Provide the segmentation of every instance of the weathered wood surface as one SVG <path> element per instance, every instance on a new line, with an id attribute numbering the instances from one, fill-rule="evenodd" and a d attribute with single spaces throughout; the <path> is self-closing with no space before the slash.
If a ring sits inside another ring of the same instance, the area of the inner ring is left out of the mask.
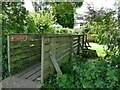
<path id="1" fill-rule="evenodd" d="M 10 76 L 12 77 L 9 77 L 5 79 L 1 82 L 2 84 L 2 88 L 9 88 L 7 89 L 11 88 L 9 89 L 16 88 L 22 88 L 20 89 L 25 88 L 33 88 L 37 90 L 36 88 L 40 88 L 38 87 L 41 85 L 36 82 L 32 82 L 34 81 L 24 79 L 18 78 L 14 76 Z"/>
<path id="2" fill-rule="evenodd" d="M 43 84 L 44 79 L 46 79 L 55 72 L 55 67 L 57 64 L 59 68 L 69 61 L 71 58 L 72 60 L 73 53 L 76 54 L 78 53 L 78 49 L 79 51 L 83 49 L 82 47 L 78 47 L 80 46 L 84 46 L 84 36 L 74 35 L 43 35 L 45 34 L 40 35 L 36 34 L 36 36 L 32 34 L 27 34 L 27 40 L 19 41 L 10 41 L 7 43 L 11 42 L 9 45 L 9 63 L 10 73 L 16 75 L 14 76 L 20 78 L 18 79 L 23 79 L 35 81 L 39 78 Z M 50 56 L 50 52 L 52 52 L 53 56 L 51 58 Z M 55 61 L 56 65 L 52 63 L 54 63 Z M 61 73 L 63 72 L 59 70 Z M 15 71 L 19 71 L 19 72 L 15 72 Z M 53 61 L 50 60 L 52 59 Z M 16 74 L 14 73 L 18 73 Z"/>
<path id="3" fill-rule="evenodd" d="M 55 60 L 55 56 L 51 53 L 50 52 L 50 57 L 53 64 L 56 70 L 59 75 L 62 75 L 62 72 L 58 64 L 56 58 Z"/>
<path id="4" fill-rule="evenodd" d="M 27 79 L 33 81 L 37 80 L 37 78 L 41 76 L 41 63 L 40 62 L 36 64 L 28 68 L 27 68 L 21 72 L 18 73 L 14 75 L 13 76 L 23 79 Z"/>
<path id="5" fill-rule="evenodd" d="M 75 54 L 76 52 L 77 54 L 78 47 L 79 43 L 78 45 L 80 38 L 77 36 L 53 36 L 45 37 L 44 35 L 44 42 L 45 40 L 44 45 L 44 74 L 43 78 L 45 79 L 45 78 L 49 77 L 49 75 L 53 73 L 55 70 L 54 65 L 51 60 L 52 59 L 53 59 L 51 56 L 50 58 L 50 52 L 52 52 L 54 56 L 54 57 L 54 61 L 55 59 L 57 64 L 58 62 L 59 67 L 63 66 L 63 64 L 68 62 L 70 58 L 71 60 L 72 56 L 71 56 L 74 49 Z"/>
<path id="6" fill-rule="evenodd" d="M 41 68 L 41 63 L 38 63 L 28 68 L 23 70 L 23 71 L 16 74 L 10 77 L 9 77 L 2 81 L 2 87 L 5 88 L 36 88 L 40 87 L 40 83 L 38 83 L 37 78 L 39 78 L 41 74 L 41 70 L 40 72 Z"/>
<path id="7" fill-rule="evenodd" d="M 27 39 L 23 40 L 18 40 L 20 39 L 15 40 L 11 40 L 10 36 L 11 37 L 15 37 L 13 36 L 17 37 L 18 36 L 19 38 L 19 33 L 18 35 L 16 34 L 14 35 L 12 35 L 8 36 L 8 57 L 9 61 L 8 59 L 9 65 L 8 63 L 9 67 L 9 71 L 11 75 L 13 75 L 17 73 L 19 72 L 17 71 L 21 71 L 26 68 L 27 68 L 32 65 L 40 61 L 41 51 L 40 52 L 41 48 L 41 38 L 40 36 L 36 34 L 37 35 L 26 35 Z"/>

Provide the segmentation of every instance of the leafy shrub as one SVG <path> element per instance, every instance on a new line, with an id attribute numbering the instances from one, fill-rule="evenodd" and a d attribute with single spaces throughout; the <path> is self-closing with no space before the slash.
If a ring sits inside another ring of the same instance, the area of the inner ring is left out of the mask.
<path id="1" fill-rule="evenodd" d="M 67 28 L 59 28 L 51 26 L 50 27 L 46 29 L 46 33 L 59 34 L 74 34 L 74 33 L 73 29 Z"/>
<path id="2" fill-rule="evenodd" d="M 28 17 L 28 10 L 27 12 L 24 6 L 23 8 L 23 3 L 21 2 L 16 3 L 18 2 L 3 2 L 2 5 L 2 56 L 3 54 L 2 59 L 2 70 L 3 70 L 2 74 L 3 78 L 5 78 L 9 75 L 8 70 L 7 51 L 7 34 L 10 33 L 24 33 L 26 32 L 26 28 Z"/>
<path id="3" fill-rule="evenodd" d="M 44 83 L 46 84 L 42 87 L 48 87 L 50 88 L 52 84 L 52 87 L 67 88 L 115 88 L 119 86 L 120 85 L 119 82 L 118 68 L 114 67 L 111 67 L 108 62 L 107 62 L 103 60 L 99 60 L 97 61 L 88 61 L 83 63 L 79 62 L 78 61 L 73 63 L 72 61 L 73 66 L 71 70 L 71 73 L 69 74 L 64 74 L 61 76 L 55 76 L 55 79 L 48 81 L 50 82 Z"/>
<path id="4" fill-rule="evenodd" d="M 56 21 L 52 11 L 41 10 L 41 11 L 37 13 L 38 12 L 31 13 L 30 16 L 33 20 L 34 24 L 35 28 L 36 26 L 36 31 L 34 32 L 38 33 L 43 32 L 41 33 L 45 32 L 43 33 L 47 32 L 45 30 Z"/>

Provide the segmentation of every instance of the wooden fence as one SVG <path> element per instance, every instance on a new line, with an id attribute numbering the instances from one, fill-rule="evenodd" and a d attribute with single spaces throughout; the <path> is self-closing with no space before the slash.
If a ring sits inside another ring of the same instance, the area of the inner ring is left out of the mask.
<path id="1" fill-rule="evenodd" d="M 21 34 L 16 34 L 12 35 L 12 34 L 8 36 L 8 62 L 10 75 L 11 73 L 12 75 L 34 64 L 35 63 L 39 62 L 40 60 L 40 53 L 41 55 L 40 51 L 41 47 L 40 49 L 41 45 L 41 39 L 38 34 L 32 35 L 34 34 L 24 35 L 26 34 L 22 35 L 24 34 L 19 35 Z"/>
<path id="2" fill-rule="evenodd" d="M 59 68 L 60 67 L 66 63 L 68 63 L 71 58 L 72 58 L 73 54 L 79 54 L 82 50 L 84 46 L 84 35 L 61 35 L 43 34 L 12 34 L 8 35 L 8 59 L 9 71 L 11 75 L 19 72 L 26 68 L 30 67 L 30 66 L 35 64 L 36 63 L 40 62 L 41 66 L 40 71 L 41 69 L 40 77 L 41 75 L 41 82 L 42 82 L 46 79 L 55 72 L 55 67 L 51 59 L 51 57 L 54 57 L 54 59 L 58 64 Z"/>

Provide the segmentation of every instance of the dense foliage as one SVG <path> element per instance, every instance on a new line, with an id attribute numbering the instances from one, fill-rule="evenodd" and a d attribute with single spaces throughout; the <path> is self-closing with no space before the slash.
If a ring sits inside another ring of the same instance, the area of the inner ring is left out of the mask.
<path id="1" fill-rule="evenodd" d="M 57 21 L 55 22 L 57 22 L 65 28 L 69 27 L 67 28 L 73 28 L 74 24 L 74 8 L 77 7 L 82 7 L 80 6 L 84 3 L 82 2 L 45 2 L 47 3 L 43 2 L 45 3 L 41 2 L 32 2 L 33 5 L 36 12 L 40 12 L 40 10 L 44 10 L 49 11 L 50 6 L 51 7 L 55 10 L 52 11 L 54 11 L 54 15 L 55 15 Z"/>
<path id="2" fill-rule="evenodd" d="M 89 33 L 93 33 L 98 35 L 98 42 L 107 46 L 106 52 L 106 56 L 104 58 L 100 58 L 96 61 L 92 61 L 82 62 L 81 59 L 75 59 L 68 63 L 70 64 L 65 64 L 66 68 L 62 68 L 64 74 L 61 76 L 54 76 L 55 79 L 51 78 L 49 82 L 45 83 L 43 87 L 50 87 L 71 88 L 115 88 L 120 86 L 120 77 L 118 76 L 120 72 L 120 42 L 119 38 L 120 34 L 119 33 L 119 29 L 117 19 L 113 16 L 117 13 L 109 8 L 106 12 L 103 8 L 97 11 L 90 7 L 89 6 L 89 10 L 88 14 L 87 19 L 90 23 L 87 24 L 85 28 L 87 29 L 85 30 L 89 30 Z M 23 7 L 23 3 L 13 2 L 9 2 L 5 3 L 5 1 L 2 5 L 3 10 L 2 15 L 0 15 L 3 19 L 2 21 L 3 39 L 3 48 L 2 46 L 3 54 L 3 78 L 5 78 L 9 75 L 8 71 L 7 50 L 7 34 L 12 33 L 44 33 L 69 34 L 74 33 L 73 29 L 68 29 L 73 27 L 74 21 L 74 13 L 73 9 L 77 6 L 83 4 L 81 3 L 56 3 L 50 4 L 54 7 L 53 8 L 48 10 L 42 10 L 38 12 L 36 7 L 36 12 L 29 14 L 27 10 Z M 56 21 L 64 27 L 70 27 L 68 28 L 59 28 L 50 26 Z"/>
<path id="3" fill-rule="evenodd" d="M 10 33 L 23 33 L 27 32 L 27 24 L 28 26 L 27 22 L 29 21 L 28 18 L 29 20 L 28 15 L 28 11 L 25 11 L 27 10 L 23 7 L 23 3 L 22 2 L 16 3 L 18 2 L 3 2 L 2 5 L 2 47 L 3 45 L 2 49 L 3 53 L 2 51 L 3 57 L 2 61 L 3 67 L 3 78 L 4 78 L 9 75 L 8 72 L 8 67 L 7 62 L 8 64 L 7 57 L 7 34 Z"/>
<path id="4" fill-rule="evenodd" d="M 53 26 L 49 26 L 46 30 L 46 33 L 59 34 L 75 34 L 74 30 L 69 28 L 58 28 Z"/>
<path id="5" fill-rule="evenodd" d="M 108 9 L 106 10 L 102 8 L 101 9 L 97 11 L 92 8 L 89 5 L 88 9 L 89 7 L 89 10 L 87 18 L 90 22 L 88 26 L 88 28 L 91 30 L 88 32 L 93 33 L 94 33 L 98 35 L 98 43 L 103 44 L 107 46 L 106 53 L 105 59 L 106 57 L 108 61 L 113 62 L 114 62 L 115 65 L 119 65 L 117 66 L 120 67 L 120 41 L 119 42 L 120 36 L 119 27 L 117 17 L 115 17 L 117 13 L 118 12 L 111 10 L 113 9 Z"/>
<path id="6" fill-rule="evenodd" d="M 115 18 L 116 11 L 109 9 L 106 10 L 102 8 L 99 10 L 97 11 L 93 9 L 95 8 L 89 7 L 88 6 L 89 11 L 87 16 L 86 17 L 89 22 L 85 27 L 88 31 L 89 29 L 89 33 L 96 34 L 98 35 L 98 43 L 101 44 L 105 45 L 106 49 L 105 47 L 106 56 L 102 58 L 98 58 L 98 59 L 93 61 L 91 60 L 84 62 L 80 61 L 83 59 L 77 60 L 78 61 L 73 60 L 72 64 L 69 63 L 70 66 L 72 66 L 72 68 L 69 73 L 67 73 L 60 77 L 61 76 L 55 76 L 53 80 L 50 79 L 50 81 L 46 83 L 45 84 L 43 87 L 51 87 L 70 88 L 107 88 L 111 89 L 115 88 L 119 89 L 120 87 L 120 75 L 119 77 L 120 71 L 120 37 L 118 21 L 116 17 Z"/>
<path id="7" fill-rule="evenodd" d="M 36 12 L 30 13 L 27 11 L 23 5 L 25 3 L 21 2 L 3 2 L 2 5 L 2 16 L 0 13 L 0 18 L 2 18 L 2 42 L 3 40 L 2 45 L 3 47 L 2 48 L 3 60 L 2 58 L 3 74 L 2 73 L 4 79 L 5 78 L 8 76 L 9 76 L 8 69 L 7 51 L 7 35 L 10 33 L 57 33 L 55 34 L 60 33 L 58 34 L 63 33 L 70 33 L 71 30 L 72 33 L 72 30 L 64 28 L 60 28 L 52 27 L 52 28 L 49 26 L 56 22 L 55 15 L 53 13 L 53 9 L 51 8 L 48 10 L 41 10 L 40 12 Z M 70 30 L 70 31 L 66 31 L 69 30 Z M 1 19 L 0 21 L 1 23 Z"/>
<path id="8" fill-rule="evenodd" d="M 74 24 L 74 8 L 77 7 L 81 7 L 81 6 L 83 2 L 79 2 L 75 3 L 74 1 L 74 3 L 68 2 L 58 2 L 54 3 L 49 3 L 54 9 L 54 13 L 57 19 L 57 22 L 65 28 L 69 27 L 67 28 L 73 28 Z"/>
<path id="9" fill-rule="evenodd" d="M 108 65 L 110 64 L 105 61 L 101 59 L 100 59 L 97 61 L 90 61 L 92 60 L 85 62 L 81 62 L 81 60 L 77 59 L 79 60 L 73 59 L 75 60 L 68 64 L 69 66 L 70 67 L 65 69 L 67 69 L 67 72 L 69 68 L 70 71 L 65 74 L 64 74 L 61 76 L 57 75 L 50 79 L 49 81 L 45 83 L 43 87 L 46 88 L 110 88 L 108 89 L 113 88 L 118 88 L 119 84 L 120 86 L 119 81 L 118 71 L 117 67 L 112 67 Z"/>
<path id="10" fill-rule="evenodd" d="M 33 19 L 33 23 L 31 24 L 34 24 L 29 26 L 33 27 L 32 26 L 34 27 L 34 31 L 31 32 L 34 33 L 32 32 L 36 33 L 34 32 L 39 33 L 41 32 L 42 33 L 48 32 L 45 30 L 51 25 L 54 23 L 55 23 L 56 19 L 55 21 L 55 18 L 53 14 L 53 12 L 51 9 L 49 12 L 44 10 L 39 11 L 41 12 L 34 12 L 29 15 L 29 17 Z M 30 29 L 31 29 L 31 28 L 30 27 Z"/>

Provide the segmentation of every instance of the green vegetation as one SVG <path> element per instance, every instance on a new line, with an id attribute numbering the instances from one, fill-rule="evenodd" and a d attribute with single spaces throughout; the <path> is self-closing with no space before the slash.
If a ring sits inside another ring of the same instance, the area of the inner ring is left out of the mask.
<path id="1" fill-rule="evenodd" d="M 5 78 L 8 76 L 9 76 L 8 70 L 8 66 L 7 51 L 7 34 L 12 33 L 26 33 L 29 19 L 28 16 L 28 10 L 27 12 L 24 6 L 23 8 L 23 3 L 19 2 L 20 3 L 14 2 L 3 2 L 2 5 L 2 10 L 3 8 L 2 13 L 2 17 L 3 15 L 2 20 L 2 56 L 3 54 L 2 61 L 2 66 L 3 70 L 2 70 L 3 72 L 2 74 L 4 79 Z"/>
<path id="2" fill-rule="evenodd" d="M 99 59 L 91 60 L 86 60 L 88 61 L 78 58 L 77 60 L 73 59 L 69 64 L 71 67 L 70 72 L 68 73 L 63 74 L 63 76 L 61 77 L 57 76 L 53 77 L 56 79 L 51 79 L 47 82 L 45 83 L 43 87 L 51 87 L 70 88 L 107 88 L 111 89 L 115 88 L 119 89 L 120 87 L 120 79 L 119 75 L 120 71 L 120 42 L 118 36 L 119 38 L 118 22 L 116 18 L 113 16 L 117 13 L 111 9 L 105 10 L 102 8 L 101 9 L 97 11 L 93 8 L 90 6 L 88 6 L 89 11 L 87 16 L 86 17 L 89 22 L 85 27 L 88 31 L 89 29 L 88 33 L 95 34 L 97 34 L 97 42 L 103 45 L 94 44 L 96 43 L 91 43 L 92 48 L 89 49 L 96 50 L 96 51 L 99 57 L 97 58 Z M 103 47 L 104 45 L 104 49 Z M 64 70 L 63 71 L 64 73 Z"/>
<path id="3" fill-rule="evenodd" d="M 47 82 L 44 84 L 43 88 L 115 88 L 119 86 L 119 80 L 118 71 L 117 67 L 113 67 L 109 66 L 109 62 L 108 64 L 105 60 L 101 59 L 96 60 L 98 61 L 92 61 L 90 60 L 86 62 L 82 62 L 85 60 L 82 61 L 82 59 L 72 59 L 74 60 L 70 63 L 68 64 L 72 67 L 68 67 L 71 68 L 69 72 L 65 74 L 64 74 L 61 76 L 56 75 Z M 68 69 L 67 67 L 66 69 Z"/>
<path id="4" fill-rule="evenodd" d="M 65 28 L 73 28 L 74 24 L 74 8 L 77 7 L 82 7 L 80 6 L 84 3 L 82 2 L 59 2 L 55 3 L 48 3 L 53 7 L 54 11 L 54 14 L 57 20 L 57 22 Z"/>
<path id="5" fill-rule="evenodd" d="M 56 20 L 55 20 L 55 16 L 53 15 L 53 11 L 52 10 L 48 12 L 49 11 L 41 10 L 40 12 L 37 13 L 37 12 L 30 13 L 30 15 L 29 16 L 31 19 L 33 23 L 30 25 L 29 26 L 31 26 L 30 28 L 27 29 L 30 31 L 30 30 L 33 30 L 33 31 L 31 31 L 31 33 L 46 33 L 47 32 L 46 30 L 50 25 L 52 25 L 53 23 L 55 23 Z M 33 29 L 31 29 L 31 28 L 33 28 Z M 32 27 L 32 26 L 34 26 Z M 34 28 L 33 27 L 34 27 Z"/>
<path id="6" fill-rule="evenodd" d="M 105 46 L 104 45 L 100 45 L 96 43 L 90 43 L 90 46 L 92 46 L 88 49 L 95 50 L 96 50 L 98 56 L 101 57 L 105 57 L 106 54 L 104 48 Z"/>
<path id="7" fill-rule="evenodd" d="M 88 6 L 88 10 L 89 10 L 88 14 L 85 18 L 90 22 L 88 23 L 87 23 L 83 29 L 84 29 L 85 33 L 95 34 L 98 35 L 97 38 L 97 43 L 99 44 L 94 43 L 90 43 L 90 45 L 93 46 L 89 49 L 93 50 L 97 50 L 96 51 L 99 57 L 97 59 L 93 60 L 89 59 L 90 60 L 85 60 L 85 58 L 79 58 L 75 59 L 76 57 L 72 58 L 74 59 L 69 62 L 70 63 L 63 65 L 67 67 L 62 67 L 62 70 L 64 74 L 62 76 L 54 75 L 56 76 L 50 78 L 43 86 L 45 88 L 97 88 L 120 88 L 120 75 L 119 77 L 120 71 L 120 39 L 118 20 L 113 16 L 117 13 L 111 9 L 105 10 L 102 7 L 101 9 L 97 11 L 92 8 L 90 7 L 92 6 Z M 2 6 L 3 12 L 2 10 L 2 15 L 0 13 L 0 23 L 2 22 L 2 33 L 3 31 L 2 38 L 2 47 L 3 61 L 2 59 L 3 66 L 2 64 L 3 70 L 3 78 L 5 78 L 9 76 L 8 70 L 7 47 L 7 34 L 12 33 L 45 33 L 64 34 L 76 34 L 73 30 L 74 18 L 74 10 L 73 12 L 74 7 L 80 6 L 83 4 L 81 3 L 46 3 L 52 5 L 52 8 L 49 10 L 45 10 L 37 11 L 38 10 L 35 6 L 36 12 L 32 13 L 29 13 L 24 7 L 22 2 L 3 2 Z M 57 22 L 63 26 L 63 28 L 59 28 L 51 26 L 51 25 L 56 22 Z M 2 17 L 2 21 L 1 21 L 1 17 Z M 102 47 L 105 46 L 105 48 Z M 98 45 L 101 44 L 103 45 Z"/>
<path id="8" fill-rule="evenodd" d="M 3 58 L 2 60 L 3 74 L 2 72 L 3 78 L 5 78 L 9 76 L 8 70 L 8 66 L 7 51 L 7 34 L 12 33 L 49 33 L 62 34 L 60 33 L 64 34 L 68 34 L 73 33 L 73 29 L 65 28 L 61 28 L 51 27 L 52 24 L 56 22 L 56 18 L 57 19 L 54 11 L 53 8 L 51 8 L 48 10 L 42 10 L 38 12 L 38 11 L 31 13 L 28 12 L 23 5 L 23 2 L 3 2 L 2 5 L 2 16 L 0 13 L 0 24 L 1 22 L 1 16 L 2 18 L 2 46 L 3 44 L 2 49 Z M 66 8 L 62 8 L 66 10 L 64 11 L 67 11 Z M 74 22 L 72 21 L 68 23 Z M 67 3 L 66 4 L 67 6 Z"/>

